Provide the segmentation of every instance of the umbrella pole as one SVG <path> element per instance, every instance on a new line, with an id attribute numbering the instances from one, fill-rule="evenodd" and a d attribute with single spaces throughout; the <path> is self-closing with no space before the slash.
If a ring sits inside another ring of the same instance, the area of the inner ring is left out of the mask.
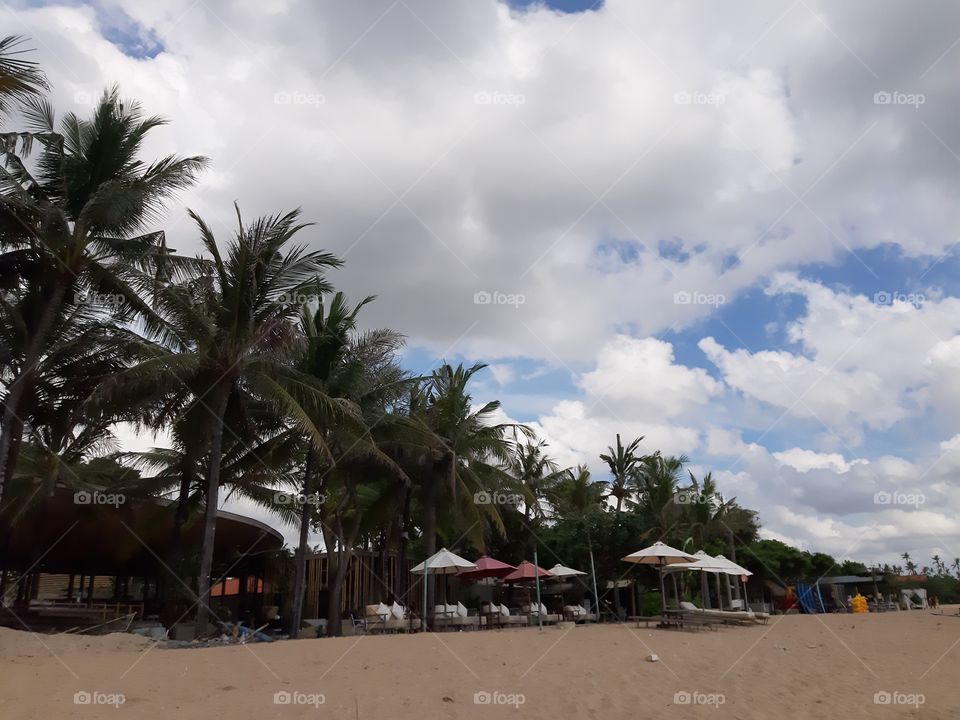
<path id="1" fill-rule="evenodd" d="M 663 564 L 663 558 L 660 558 L 661 562 L 659 565 L 659 573 L 660 587 L 661 597 L 662 615 L 666 616 L 666 608 L 665 589 L 664 585 Z"/>
<path id="2" fill-rule="evenodd" d="M 593 553 L 591 548 L 590 552 L 591 574 L 592 583 L 594 595 L 594 607 L 592 608 L 597 614 L 595 619 L 599 622 L 600 617 L 599 612 L 599 597 L 597 593 L 596 578 Z"/>
<path id="3" fill-rule="evenodd" d="M 429 558 L 424 561 L 423 578 L 423 595 L 422 618 L 422 627 L 423 631 L 427 631 L 427 597 L 428 567 Z"/>
<path id="4" fill-rule="evenodd" d="M 534 549 L 534 556 L 535 578 L 536 583 L 537 613 L 539 629 L 542 630 L 543 626 L 542 610 L 541 605 L 540 583 L 538 559 L 536 549 Z"/>
<path id="5" fill-rule="evenodd" d="M 723 610 L 723 606 L 721 589 L 720 578 L 720 573 L 715 573 L 716 581 L 716 586 L 718 598 L 718 609 Z"/>

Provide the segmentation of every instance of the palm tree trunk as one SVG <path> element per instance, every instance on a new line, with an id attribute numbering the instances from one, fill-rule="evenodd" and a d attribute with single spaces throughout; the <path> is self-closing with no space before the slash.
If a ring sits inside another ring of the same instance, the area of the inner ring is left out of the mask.
<path id="1" fill-rule="evenodd" d="M 14 444 L 14 435 L 18 426 L 22 428 L 22 419 L 26 414 L 25 400 L 38 364 L 48 343 L 49 336 L 62 307 L 66 294 L 68 283 L 61 277 L 55 283 L 26 350 L 21 371 L 11 379 L 6 396 L 3 401 L 3 413 L 0 417 L 0 502 L 2 502 L 4 481 L 11 476 L 17 460 L 19 443 Z"/>
<path id="2" fill-rule="evenodd" d="M 425 477 L 423 493 L 423 546 L 426 559 L 436 553 L 436 473 L 428 472 Z M 432 575 L 424 572 L 423 579 L 427 589 L 426 598 L 426 605 L 422 610 L 424 618 L 428 618 L 429 614 L 428 608 L 434 607 L 435 593 L 435 586 L 430 581 Z"/>
<path id="3" fill-rule="evenodd" d="M 303 501 L 301 509 L 300 534 L 295 563 L 295 571 L 292 598 L 290 626 L 288 630 L 290 638 L 296 639 L 299 634 L 302 616 L 306 575 L 306 561 L 311 513 L 311 505 L 309 501 L 312 485 L 312 477 L 316 461 L 316 454 L 312 446 L 307 453 L 304 471 L 303 492 Z"/>
<path id="4" fill-rule="evenodd" d="M 406 598 L 409 586 L 409 579 L 406 567 L 407 550 L 409 539 L 409 530 L 412 490 L 410 487 L 405 487 L 401 524 L 401 530 L 399 546 L 398 570 L 394 593 L 396 598 Z"/>
<path id="5" fill-rule="evenodd" d="M 158 579 L 160 583 L 158 590 L 164 625 L 169 628 L 179 617 L 178 604 L 182 596 L 179 571 L 183 568 L 178 568 L 180 555 L 183 528 L 188 520 L 190 490 L 193 484 L 195 463 L 195 445 L 191 442 L 186 442 L 184 449 L 184 456 L 177 502 L 173 520 L 170 548 L 166 559 L 165 570 Z"/>
<path id="6" fill-rule="evenodd" d="M 615 576 L 614 581 L 613 595 L 614 603 L 614 611 L 618 622 L 621 620 L 621 607 L 618 583 Z M 617 500 L 615 519 L 616 541 L 619 545 L 620 513 L 621 515 L 622 496 L 619 496 Z"/>
<path id="7" fill-rule="evenodd" d="M 198 584 L 198 607 L 195 623 L 195 638 L 206 633 L 209 620 L 210 587 L 216 526 L 216 517 L 219 498 L 219 488 L 224 425 L 224 417 L 231 386 L 229 381 L 222 381 L 215 392 L 212 412 L 214 414 L 211 438 L 204 528 Z"/>

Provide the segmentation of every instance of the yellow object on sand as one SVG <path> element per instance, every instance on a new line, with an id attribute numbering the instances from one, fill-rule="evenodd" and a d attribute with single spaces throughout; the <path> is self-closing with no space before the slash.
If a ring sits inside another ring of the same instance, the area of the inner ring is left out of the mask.
<path id="1" fill-rule="evenodd" d="M 850 603 L 852 613 L 868 613 L 867 603 L 867 599 L 859 593 L 851 599 Z"/>

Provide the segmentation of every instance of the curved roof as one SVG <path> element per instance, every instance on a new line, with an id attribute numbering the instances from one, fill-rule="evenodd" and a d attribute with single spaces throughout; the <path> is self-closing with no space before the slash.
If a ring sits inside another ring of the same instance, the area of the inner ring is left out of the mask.
<path id="1" fill-rule="evenodd" d="M 95 499 L 91 493 L 79 497 L 68 488 L 57 488 L 11 524 L 13 508 L 8 504 L 0 515 L 0 537 L 9 532 L 9 543 L 0 549 L 0 566 L 7 570 L 34 570 L 51 573 L 75 573 L 113 575 L 153 575 L 162 563 L 169 562 L 173 543 L 175 503 L 161 498 L 131 499 L 100 493 Z M 219 509 L 214 548 L 214 569 L 224 569 L 250 562 L 261 563 L 263 554 L 282 549 L 284 536 L 261 521 Z M 203 526 L 203 513 L 195 513 L 183 530 L 178 559 L 199 555 Z"/>

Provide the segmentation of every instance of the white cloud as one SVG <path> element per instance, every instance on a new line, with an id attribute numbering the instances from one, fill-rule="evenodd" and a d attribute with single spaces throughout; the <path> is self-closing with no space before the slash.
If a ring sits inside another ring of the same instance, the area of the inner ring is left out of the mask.
<path id="1" fill-rule="evenodd" d="M 97 10 L 87 5 L 15 7 L 9 13 L 34 38 L 60 110 L 88 111 L 87 100 L 113 81 L 173 122 L 150 138 L 150 153 L 210 154 L 215 164 L 199 186 L 171 209 L 167 225 L 172 245 L 187 253 L 198 247 L 182 206 L 196 208 L 222 237 L 234 229 L 230 203 L 237 198 L 247 217 L 302 205 L 306 219 L 319 222 L 301 238 L 347 259 L 332 281 L 351 296 L 380 295 L 363 320 L 402 331 L 415 346 L 494 361 L 496 383 L 516 382 L 516 370 L 504 358 L 530 359 L 575 369 L 582 396 L 557 402 L 547 395 L 517 395 L 564 462 L 591 462 L 616 436 L 646 435 L 645 447 L 705 456 L 742 499 L 760 509 L 771 533 L 839 546 L 856 535 L 855 513 L 876 490 L 933 486 L 947 509 L 958 507 L 948 474 L 954 457 L 872 457 L 861 463 L 849 448 L 887 432 L 912 441 L 910 422 L 936 414 L 936 429 L 923 443 L 958 434 L 960 301 L 921 287 L 888 290 L 926 296 L 924 304 L 889 304 L 799 278 L 796 271 L 809 263 L 834 263 L 885 243 L 909 256 L 938 256 L 954 244 L 960 220 L 956 159 L 943 147 L 960 148 L 960 98 L 950 54 L 960 6 L 924 11 L 887 1 L 864 23 L 862 8 L 832 3 L 748 0 L 735 6 L 672 4 L 656 11 L 633 0 L 610 0 L 588 15 L 512 11 L 493 0 L 333 3 L 275 0 L 271 3 L 105 0 Z M 802 318 L 768 323 L 769 338 L 785 331 L 789 346 L 733 350 L 723 338 L 704 337 L 699 345 L 723 378 L 676 362 L 673 345 L 653 336 L 693 326 L 716 310 L 710 304 L 674 303 L 674 293 L 723 294 L 729 303 L 766 281 L 771 299 L 796 294 L 807 302 Z M 165 48 L 156 58 L 132 59 L 103 37 L 99 18 L 124 13 L 156 36 Z M 875 91 L 925 92 L 930 100 L 920 109 L 874 105 Z M 923 536 L 917 513 L 907 515 L 912 536 L 881 533 L 887 551 Z M 523 304 L 475 304 L 474 292 L 523 294 Z M 782 451 L 763 432 L 786 411 L 778 429 L 797 434 Z M 677 92 L 722 94 L 723 104 L 676 103 Z M 675 253 L 658 253 L 660 241 L 673 242 Z M 739 433 L 750 428 L 760 437 L 745 443 Z"/>
<path id="2" fill-rule="evenodd" d="M 591 399 L 614 412 L 622 410 L 637 417 L 670 418 L 683 414 L 693 407 L 704 404 L 721 392 L 721 385 L 700 368 L 692 368 L 675 364 L 672 344 L 652 338 L 638 339 L 619 335 L 600 349 L 597 358 L 597 368 L 581 376 L 579 384 Z"/>

